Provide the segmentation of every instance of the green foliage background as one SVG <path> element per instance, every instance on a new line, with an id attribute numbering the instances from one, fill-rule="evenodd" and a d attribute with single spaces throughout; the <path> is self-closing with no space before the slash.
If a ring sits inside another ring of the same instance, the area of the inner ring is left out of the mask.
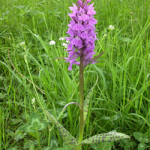
<path id="1" fill-rule="evenodd" d="M 58 57 L 67 57 L 67 53 L 62 45 L 63 42 L 58 38 L 66 36 L 67 26 L 70 20 L 68 16 L 69 8 L 75 0 L 1 0 L 0 3 L 0 146 L 2 150 L 15 149 L 28 149 L 26 145 L 30 144 L 33 149 L 41 149 L 47 147 L 52 149 L 63 146 L 61 137 L 56 127 L 51 130 L 51 126 L 39 132 L 39 137 L 41 148 L 38 148 L 38 139 L 36 134 L 31 132 L 24 133 L 20 133 L 18 128 L 28 122 L 30 114 L 35 111 L 39 115 L 41 120 L 47 120 L 45 115 L 43 114 L 43 110 L 48 110 L 57 118 L 63 107 L 68 103 L 73 101 L 78 102 L 79 100 L 78 86 L 79 82 L 79 67 L 73 66 L 73 71 L 68 71 L 68 64 L 61 60 L 54 60 Z M 84 138 L 87 138 L 93 135 L 114 130 L 127 134 L 131 136 L 131 140 L 124 140 L 114 143 L 112 148 L 116 150 L 127 149 L 138 149 L 139 142 L 133 135 L 134 132 L 140 132 L 150 140 L 150 4 L 150 0 L 93 0 L 95 8 L 97 13 L 94 17 L 99 21 L 96 26 L 97 38 L 95 50 L 98 54 L 105 51 L 102 57 L 98 58 L 101 63 L 88 66 L 85 70 L 85 97 L 89 90 L 95 83 L 98 75 L 98 82 L 95 88 L 91 99 L 90 108 L 86 124 Z M 60 121 L 74 137 L 78 132 L 78 121 L 79 111 L 77 106 L 69 106 L 61 118 Z M 32 80 L 39 88 L 44 90 L 45 94 L 38 90 L 29 82 L 26 79 Z M 8 48 L 11 61 L 15 67 L 24 77 L 21 76 L 14 70 L 8 57 Z M 115 30 L 111 31 L 107 30 L 109 25 L 114 25 Z M 84 150 L 94 149 L 93 145 L 89 146 L 85 145 Z M 56 45 L 49 45 L 49 40 L 56 40 Z M 35 98 L 35 104 L 33 107 L 31 99 Z M 25 47 L 20 46 L 20 42 L 25 42 Z M 28 64 L 25 61 L 24 56 L 26 56 Z M 103 34 L 107 34 L 106 38 Z"/>

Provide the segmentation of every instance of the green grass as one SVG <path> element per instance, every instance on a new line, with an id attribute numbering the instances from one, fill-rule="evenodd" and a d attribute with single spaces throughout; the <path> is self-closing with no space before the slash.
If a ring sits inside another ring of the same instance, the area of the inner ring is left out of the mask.
<path id="1" fill-rule="evenodd" d="M 65 0 L 14 0 L 1 0 L 0 3 L 0 150 L 10 150 L 14 148 L 19 149 L 28 149 L 27 144 L 32 149 L 41 149 L 48 146 L 52 149 L 63 146 L 63 141 L 56 127 L 51 130 L 51 124 L 45 129 L 39 132 L 39 140 L 42 148 L 38 148 L 38 138 L 37 134 L 30 132 L 17 133 L 18 128 L 28 122 L 31 113 L 35 112 L 39 115 L 41 120 L 48 120 L 44 114 L 42 110 L 48 110 L 56 117 L 58 117 L 63 107 L 68 103 L 74 101 L 79 103 L 79 67 L 73 66 L 73 71 L 68 71 L 68 64 L 61 60 L 54 60 L 58 57 L 67 57 L 67 54 L 62 45 L 62 41 L 58 41 L 60 37 L 66 36 L 67 26 L 70 20 L 68 16 L 69 10 L 68 6 L 72 6 L 72 2 L 76 3 L 76 0 L 67 1 Z M 127 146 L 131 150 L 137 150 L 139 143 L 133 135 L 134 132 L 141 132 L 150 142 L 150 9 L 149 0 L 92 0 L 95 4 L 95 9 L 97 13 L 94 17 L 98 20 L 97 29 L 97 36 L 99 40 L 96 41 L 96 50 L 97 54 L 106 51 L 99 59 L 101 63 L 88 66 L 85 70 L 85 96 L 96 81 L 98 76 L 98 82 L 95 88 L 91 99 L 90 108 L 90 112 L 87 119 L 85 130 L 84 139 L 93 135 L 114 130 L 127 134 L 131 136 L 131 140 L 123 140 L 114 143 L 112 150 L 127 150 Z M 60 123 L 64 125 L 69 130 L 73 136 L 77 136 L 79 125 L 79 112 L 78 107 L 74 105 L 70 105 L 60 119 Z M 8 48 L 11 61 L 15 67 L 24 77 L 21 76 L 14 70 L 8 57 Z M 44 94 L 26 79 L 32 80 L 40 89 L 44 90 Z M 94 146 L 90 145 L 84 145 L 85 150 L 92 150 Z M 56 46 L 49 45 L 49 40 L 56 40 Z M 111 32 L 107 29 L 109 25 L 114 25 L 115 29 Z M 19 45 L 23 40 L 26 44 L 24 48 Z M 35 97 L 35 107 L 32 106 L 32 100 Z M 26 63 L 24 56 L 28 59 Z M 102 35 L 107 34 L 105 38 Z M 149 142 L 146 146 L 150 146 Z"/>

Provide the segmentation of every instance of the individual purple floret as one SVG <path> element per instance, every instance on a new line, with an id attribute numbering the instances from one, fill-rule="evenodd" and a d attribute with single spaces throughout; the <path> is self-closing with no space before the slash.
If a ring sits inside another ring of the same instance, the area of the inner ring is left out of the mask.
<path id="1" fill-rule="evenodd" d="M 94 10 L 93 4 L 87 5 L 91 0 L 82 0 L 78 0 L 78 4 L 77 5 L 73 4 L 73 7 L 69 7 L 69 8 L 72 12 L 73 13 L 69 13 L 69 15 L 71 19 L 70 24 L 68 24 L 69 28 L 67 32 L 67 33 L 71 36 L 66 38 L 67 41 L 71 41 L 69 42 L 67 50 L 69 54 L 68 58 L 66 58 L 66 61 L 70 63 L 68 70 L 72 70 L 72 66 L 73 64 L 80 65 L 80 61 L 79 63 L 76 59 L 81 56 L 83 56 L 83 64 L 85 68 L 88 64 L 94 63 L 98 62 L 91 58 L 93 58 L 93 55 L 97 52 L 94 52 L 95 46 L 96 35 L 95 30 L 95 25 L 97 22 L 97 20 L 93 18 L 93 14 L 94 16 L 96 13 Z"/>

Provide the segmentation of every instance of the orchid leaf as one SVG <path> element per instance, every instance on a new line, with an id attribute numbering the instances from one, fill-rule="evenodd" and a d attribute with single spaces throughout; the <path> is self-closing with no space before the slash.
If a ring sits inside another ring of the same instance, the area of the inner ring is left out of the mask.
<path id="1" fill-rule="evenodd" d="M 84 140 L 83 140 L 81 144 L 91 144 L 105 142 L 110 142 L 119 140 L 127 138 L 131 138 L 129 136 L 122 133 L 114 132 L 108 132 L 110 133 L 105 133 L 96 135 Z"/>
<path id="2" fill-rule="evenodd" d="M 103 52 L 93 58 L 95 60 L 96 60 L 101 56 L 102 56 L 105 51 L 103 51 Z"/>
<path id="3" fill-rule="evenodd" d="M 89 63 L 84 65 L 84 69 L 87 65 L 89 65 L 93 63 L 101 63 L 99 61 L 95 61 L 101 56 L 102 56 L 105 51 L 103 51 L 103 52 L 96 56 L 91 59 L 89 59 Z"/>
<path id="4" fill-rule="evenodd" d="M 71 146 L 69 147 L 73 149 L 72 150 L 75 148 L 76 148 L 77 143 L 76 138 L 73 137 L 69 132 L 69 131 L 64 128 L 53 116 L 54 115 L 51 115 L 47 110 L 46 113 L 48 117 L 53 124 L 55 124 L 59 131 L 61 136 L 62 136 L 64 144 L 68 146 Z"/>
<path id="5" fill-rule="evenodd" d="M 56 124 L 57 122 L 57 120 L 53 117 L 55 116 L 51 115 L 48 111 L 45 111 L 45 112 L 47 115 L 52 124 Z"/>
<path id="6" fill-rule="evenodd" d="M 84 124 L 85 122 L 87 117 L 89 105 L 90 100 L 92 93 L 92 92 L 98 81 L 98 77 L 97 80 L 93 87 L 92 87 L 87 95 L 87 96 L 84 102 Z"/>

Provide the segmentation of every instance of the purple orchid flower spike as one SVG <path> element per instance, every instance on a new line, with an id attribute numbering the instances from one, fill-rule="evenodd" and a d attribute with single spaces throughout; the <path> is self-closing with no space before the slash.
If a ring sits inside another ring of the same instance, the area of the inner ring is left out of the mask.
<path id="1" fill-rule="evenodd" d="M 95 33 L 95 25 L 97 22 L 97 20 L 93 18 L 93 14 L 94 16 L 96 13 L 94 9 L 93 4 L 88 5 L 89 2 L 91 2 L 91 0 L 78 0 L 78 1 L 77 5 L 73 4 L 73 7 L 69 7 L 69 8 L 72 12 L 73 13 L 69 13 L 71 20 L 67 27 L 69 27 L 67 32 L 70 36 L 71 37 L 67 37 L 66 40 L 70 41 L 66 50 L 66 52 L 67 50 L 69 55 L 67 59 L 66 57 L 66 61 L 70 63 L 68 70 L 72 70 L 72 66 L 73 64 L 80 65 L 80 64 L 81 63 L 76 60 L 77 58 L 82 56 L 83 58 L 83 66 L 85 67 L 90 64 L 96 63 L 97 62 L 93 57 L 93 55 L 97 52 L 94 52 L 95 46 L 96 34 L 98 33 Z"/>

